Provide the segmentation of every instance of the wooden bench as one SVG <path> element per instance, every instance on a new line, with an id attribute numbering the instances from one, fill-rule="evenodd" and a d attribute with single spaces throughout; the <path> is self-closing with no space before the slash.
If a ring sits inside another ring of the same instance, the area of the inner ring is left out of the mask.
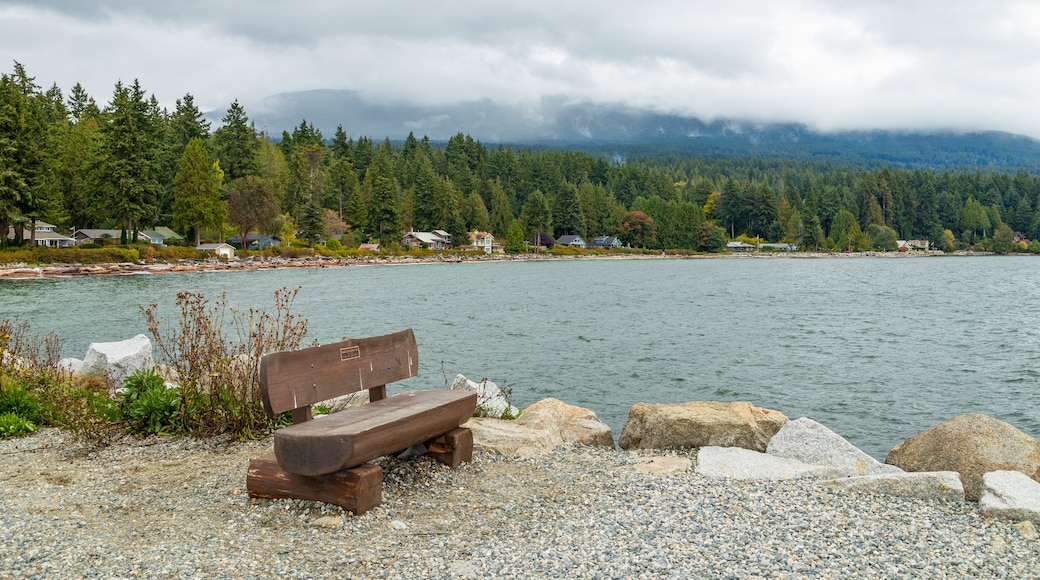
<path id="1" fill-rule="evenodd" d="M 274 432 L 274 451 L 250 461 L 246 485 L 250 497 L 313 500 L 334 504 L 359 514 L 377 506 L 381 500 L 382 468 L 368 463 L 375 458 L 395 454 L 422 442 L 431 457 L 453 468 L 472 458 L 472 433 L 467 429 L 458 427 L 474 413 L 477 393 L 457 390 L 433 390 L 413 392 L 386 397 L 386 384 L 416 376 L 418 369 L 418 350 L 411 328 L 394 334 L 360 339 L 349 339 L 333 344 L 267 355 L 261 361 L 260 380 L 264 405 L 270 414 L 292 411 L 293 424 Z M 370 403 L 312 419 L 311 405 L 368 388 Z"/>

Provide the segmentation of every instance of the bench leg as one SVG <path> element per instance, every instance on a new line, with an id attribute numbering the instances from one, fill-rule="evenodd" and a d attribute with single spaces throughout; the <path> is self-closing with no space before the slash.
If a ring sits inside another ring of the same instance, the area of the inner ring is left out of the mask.
<path id="1" fill-rule="evenodd" d="M 367 464 L 321 476 L 304 476 L 287 472 L 280 468 L 273 452 L 250 460 L 247 478 L 247 489 L 249 497 L 276 499 L 298 499 L 324 502 L 340 506 L 356 514 L 361 514 L 381 504 L 382 470 L 378 466 Z"/>
<path id="2" fill-rule="evenodd" d="M 459 427 L 441 436 L 426 442 L 427 454 L 442 463 L 452 468 L 457 468 L 461 463 L 472 461 L 473 439 L 471 429 Z"/>

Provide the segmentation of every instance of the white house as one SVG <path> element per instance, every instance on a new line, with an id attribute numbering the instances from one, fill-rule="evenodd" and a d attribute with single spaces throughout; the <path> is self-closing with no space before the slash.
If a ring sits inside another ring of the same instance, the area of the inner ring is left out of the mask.
<path id="1" fill-rule="evenodd" d="M 402 245 L 406 247 L 413 247 L 437 250 L 446 249 L 452 245 L 442 235 L 438 235 L 436 232 L 422 232 L 412 231 L 404 235 Z M 449 241 L 451 236 L 444 232 Z"/>
<path id="2" fill-rule="evenodd" d="M 35 246 L 58 247 L 70 247 L 74 246 L 76 242 L 73 238 L 59 234 L 55 230 L 56 226 L 42 221 L 36 221 L 35 232 L 22 228 L 22 239 L 28 241 L 35 238 Z M 7 235 L 8 239 L 15 239 L 15 230 L 13 226 L 8 228 Z"/>
<path id="3" fill-rule="evenodd" d="M 494 250 L 495 246 L 494 237 L 491 233 L 487 232 L 474 231 L 469 233 L 471 249 L 482 251 L 487 254 L 491 254 Z"/>
<path id="4" fill-rule="evenodd" d="M 219 258 L 234 259 L 234 247 L 226 243 L 209 243 L 207 244 L 201 244 L 195 247 L 197 250 L 207 252 L 212 252 Z"/>

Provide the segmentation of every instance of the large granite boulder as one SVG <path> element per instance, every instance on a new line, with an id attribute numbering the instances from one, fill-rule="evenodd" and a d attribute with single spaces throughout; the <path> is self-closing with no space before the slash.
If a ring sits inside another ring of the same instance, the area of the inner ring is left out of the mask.
<path id="1" fill-rule="evenodd" d="M 957 471 L 960 475 L 964 486 L 966 500 L 979 501 L 982 492 L 983 474 L 993 471 L 1020 471 L 1034 480 L 1040 481 L 1040 443 L 1010 424 L 984 415 L 971 413 L 958 416 L 943 422 L 897 445 L 888 454 L 886 463 L 910 472 L 933 471 Z"/>
<path id="2" fill-rule="evenodd" d="M 942 501 L 963 502 L 965 497 L 964 490 L 959 474 L 951 471 L 906 473 L 900 470 L 896 473 L 886 473 L 842 478 L 826 481 L 824 485 L 845 491 Z"/>
<path id="3" fill-rule="evenodd" d="M 613 448 L 614 443 L 611 429 L 601 422 L 592 411 L 564 403 L 556 399 L 550 398 L 538 402 L 525 409 L 518 420 L 508 420 L 485 417 L 475 417 L 468 420 L 463 426 L 471 429 L 474 440 L 474 450 L 504 455 L 525 457 L 544 453 L 564 444 L 598 445 Z"/>
<path id="4" fill-rule="evenodd" d="M 746 480 L 783 480 L 809 478 L 818 479 L 828 479 L 845 476 L 847 472 L 842 468 L 830 466 L 810 465 L 797 460 L 778 457 L 747 449 L 736 447 L 717 447 L 709 446 L 698 449 L 696 472 L 707 477 Z"/>
<path id="5" fill-rule="evenodd" d="M 612 431 L 609 426 L 602 422 L 595 413 L 588 409 L 571 405 L 554 398 L 546 398 L 526 408 L 516 422 L 521 425 L 533 428 L 549 430 L 558 433 L 564 442 L 584 445 L 614 447 L 614 441 Z"/>
<path id="6" fill-rule="evenodd" d="M 1019 471 L 995 471 L 987 473 L 983 476 L 983 485 L 979 505 L 981 514 L 1004 519 L 1017 520 L 1028 520 L 1040 525 L 1040 484 Z"/>
<path id="7" fill-rule="evenodd" d="M 538 429 L 519 424 L 515 421 L 484 417 L 472 417 L 461 426 L 472 430 L 474 451 L 508 456 L 529 457 L 548 452 L 565 443 L 559 433 L 546 429 Z"/>
<path id="8" fill-rule="evenodd" d="M 620 447 L 624 449 L 695 448 L 712 446 L 729 447 L 739 447 L 761 452 L 765 451 L 769 441 L 787 421 L 787 417 L 777 411 L 759 408 L 745 402 L 689 402 L 681 404 L 659 404 L 637 403 L 631 408 L 619 441 Z"/>
<path id="9" fill-rule="evenodd" d="M 811 419 L 803 417 L 786 423 L 770 440 L 766 449 L 767 454 L 801 461 L 808 464 L 833 466 L 847 469 L 850 476 L 860 476 L 876 474 L 903 472 L 898 467 L 883 464 L 859 449 L 840 436 L 821 424 Z"/>
<path id="10" fill-rule="evenodd" d="M 143 334 L 139 334 L 130 339 L 122 341 L 98 343 L 91 343 L 79 369 L 80 374 L 95 374 L 105 376 L 117 389 L 122 387 L 124 379 L 138 370 L 148 370 L 154 367 L 152 352 L 152 345 L 148 337 Z"/>

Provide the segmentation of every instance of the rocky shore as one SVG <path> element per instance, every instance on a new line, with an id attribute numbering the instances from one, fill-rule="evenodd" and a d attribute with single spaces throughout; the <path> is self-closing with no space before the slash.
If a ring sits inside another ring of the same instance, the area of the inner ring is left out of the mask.
<path id="1" fill-rule="evenodd" d="M 0 279 L 56 278 L 101 275 L 137 275 L 223 271 L 246 271 L 285 268 L 302 268 L 425 263 L 443 263 L 586 259 L 647 259 L 676 258 L 713 259 L 725 258 L 762 259 L 788 258 L 794 259 L 877 257 L 895 257 L 959 255 L 983 255 L 978 253 L 960 252 L 953 254 L 914 251 L 910 252 L 817 253 L 758 253 L 677 255 L 673 254 L 581 254 L 556 256 L 549 254 L 483 255 L 477 254 L 372 256 L 351 258 L 310 257 L 292 258 L 270 257 L 250 257 L 225 261 L 216 259 L 198 260 L 180 260 L 174 263 L 122 263 L 86 265 L 80 264 L 30 265 L 22 263 L 0 264 Z"/>
<path id="2" fill-rule="evenodd" d="M 248 442 L 162 438 L 126 439 L 105 449 L 88 448 L 65 433 L 49 428 L 26 438 L 0 442 L 0 578 L 312 578 L 333 577 L 376 578 L 1040 578 L 1040 541 L 1026 537 L 1011 521 L 981 517 L 977 504 L 840 492 L 812 480 L 756 481 L 706 477 L 693 468 L 655 475 L 636 468 L 654 457 L 697 463 L 693 452 L 619 451 L 597 446 L 564 445 L 528 459 L 477 452 L 472 462 L 452 471 L 429 458 L 378 460 L 385 473 L 382 505 L 361 516 L 313 502 L 248 499 L 244 486 L 247 461 L 271 448 L 271 439 Z"/>

